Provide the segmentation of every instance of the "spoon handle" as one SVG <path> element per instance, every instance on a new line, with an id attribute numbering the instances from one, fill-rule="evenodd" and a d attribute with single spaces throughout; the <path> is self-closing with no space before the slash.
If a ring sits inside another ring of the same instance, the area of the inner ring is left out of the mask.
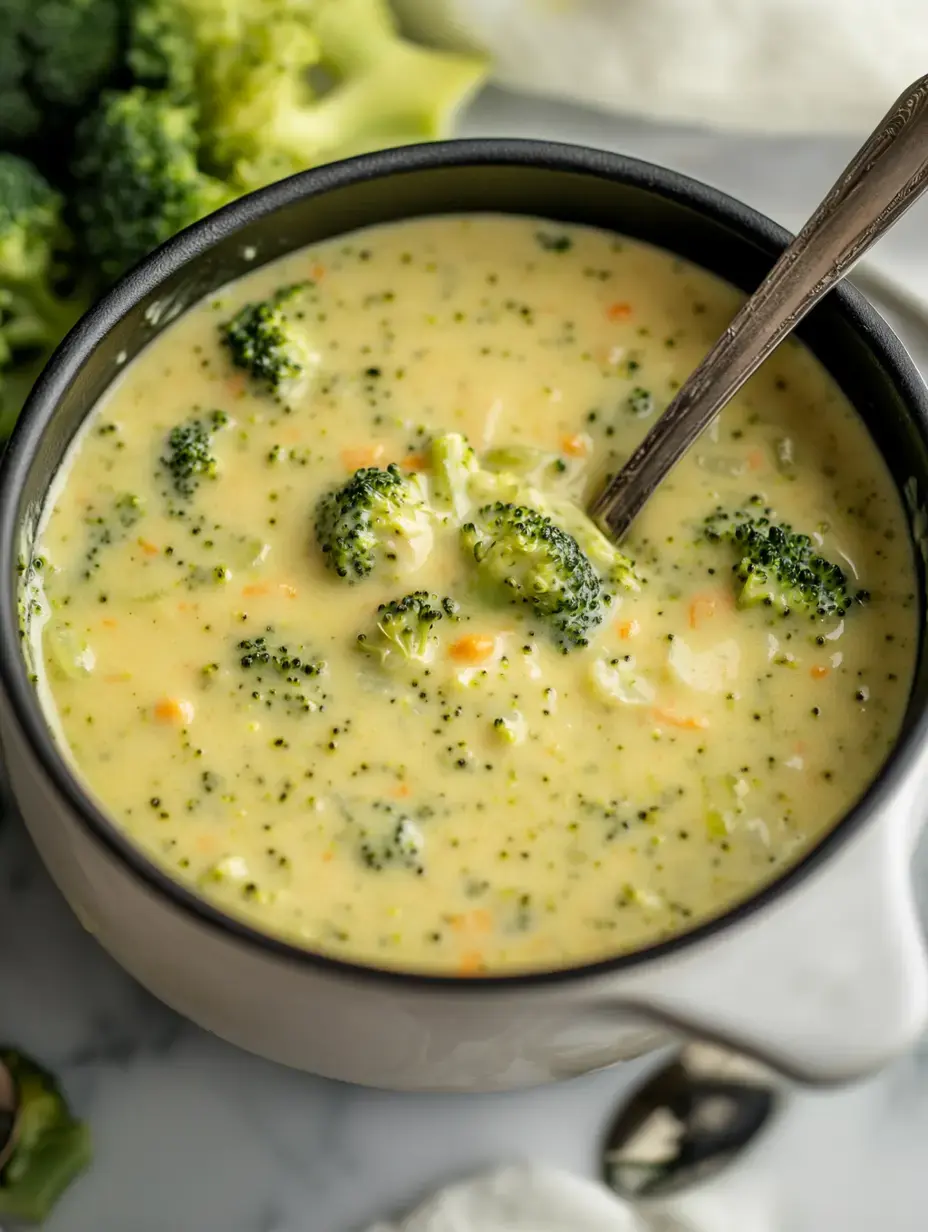
<path id="1" fill-rule="evenodd" d="M 847 274 L 859 258 L 888 230 L 928 187 L 928 75 L 913 83 L 899 98 L 839 178 L 824 200 L 754 293 L 743 306 L 626 463 L 598 497 L 589 512 L 618 542 L 646 501 L 690 445 L 770 353 L 820 299 Z"/>

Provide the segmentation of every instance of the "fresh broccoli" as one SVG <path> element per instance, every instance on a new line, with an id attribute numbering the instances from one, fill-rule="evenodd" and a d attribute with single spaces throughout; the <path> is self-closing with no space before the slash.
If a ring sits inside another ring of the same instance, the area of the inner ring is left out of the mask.
<path id="1" fill-rule="evenodd" d="M 187 500 L 193 497 L 203 479 L 214 479 L 218 473 L 218 462 L 212 452 L 214 434 L 229 423 L 228 416 L 222 410 L 214 410 L 204 415 L 195 415 L 172 429 L 167 437 L 166 450 L 159 462 L 169 476 L 173 494 Z"/>
<path id="2" fill-rule="evenodd" d="M 465 524 L 460 533 L 464 549 L 500 596 L 509 603 L 527 606 L 543 625 L 563 652 L 588 645 L 590 631 L 600 624 L 609 598 L 596 571 L 573 537 L 536 509 L 497 502 L 481 508 L 475 521 Z"/>
<path id="3" fill-rule="evenodd" d="M 0 142 L 20 148 L 25 141 L 35 142 L 40 133 L 56 133 L 69 115 L 86 106 L 114 69 L 120 46 L 121 0 L 2 0 L 0 7 Z"/>
<path id="4" fill-rule="evenodd" d="M 198 161 L 200 151 L 195 109 L 139 87 L 126 92 L 106 92 L 99 105 L 77 128 L 75 157 L 71 168 L 75 184 L 74 203 L 81 247 L 107 279 L 114 279 L 181 230 L 231 200 L 236 195 L 230 187 L 202 171 Z"/>
<path id="5" fill-rule="evenodd" d="M 0 1089 L 7 1077 L 12 1086 L 15 1107 L 12 1121 L 13 1151 L 0 1166 L 0 1218 L 43 1224 L 62 1193 L 89 1164 L 91 1156 L 90 1136 L 87 1126 L 73 1117 L 54 1077 L 20 1052 L 0 1046 Z M 0 1101 L 0 1159 L 8 1138 L 2 1123 L 4 1115 Z"/>
<path id="6" fill-rule="evenodd" d="M 378 607 L 374 633 L 360 633 L 357 638 L 358 648 L 379 658 L 382 665 L 391 667 L 395 664 L 405 664 L 411 661 L 425 663 L 433 660 L 438 642 L 438 635 L 435 625 L 444 618 L 458 620 L 458 605 L 450 598 L 441 598 L 426 591 L 417 591 L 397 600 L 382 604 Z"/>
<path id="7" fill-rule="evenodd" d="M 300 283 L 282 288 L 264 301 L 246 304 L 228 321 L 220 326 L 220 336 L 234 364 L 248 372 L 252 379 L 274 394 L 281 396 L 294 389 L 312 361 L 312 356 L 301 321 L 304 314 L 299 306 L 299 296 L 307 284 Z"/>
<path id="8" fill-rule="evenodd" d="M 194 81 L 211 162 L 244 192 L 315 165 L 369 149 L 438 137 L 446 132 L 455 113 L 485 77 L 485 63 L 480 59 L 421 48 L 399 37 L 386 0 L 152 0 L 142 0 L 130 63 L 151 82 L 182 92 Z M 316 92 L 312 72 L 326 80 Z"/>
<path id="9" fill-rule="evenodd" d="M 416 474 L 405 475 L 394 463 L 385 469 L 362 468 L 342 487 L 323 496 L 317 505 L 315 528 L 316 537 L 326 565 L 340 577 L 353 582 L 369 576 L 378 564 L 400 562 L 410 567 L 417 567 L 431 549 L 433 534 L 423 486 Z"/>
<path id="10" fill-rule="evenodd" d="M 264 634 L 237 642 L 236 651 L 239 665 L 247 675 L 251 698 L 270 708 L 280 703 L 292 713 L 310 713 L 324 708 L 326 696 L 320 684 L 327 672 L 327 664 L 298 645 L 273 645 Z"/>
<path id="11" fill-rule="evenodd" d="M 69 245 L 69 237 L 61 219 L 63 201 L 33 165 L 15 155 L 0 153 L 0 409 L 0 429 L 9 429 L 19 409 L 25 389 L 19 388 L 9 378 L 27 370 L 32 376 L 53 347 L 78 319 L 86 306 L 83 299 L 62 297 L 57 292 L 58 254 Z"/>
<path id="12" fill-rule="evenodd" d="M 857 603 L 864 603 L 870 597 L 864 589 L 852 593 L 843 569 L 815 553 L 811 537 L 794 531 L 789 525 L 771 522 L 771 509 L 762 508 L 760 513 L 741 511 L 732 514 L 720 508 L 704 520 L 703 531 L 705 538 L 713 543 L 726 542 L 735 548 L 739 558 L 731 568 L 740 585 L 738 601 L 743 608 L 761 605 L 777 609 L 784 617 L 793 612 L 814 618 L 834 615 L 843 616 Z M 752 502 L 756 509 L 761 502 Z"/>

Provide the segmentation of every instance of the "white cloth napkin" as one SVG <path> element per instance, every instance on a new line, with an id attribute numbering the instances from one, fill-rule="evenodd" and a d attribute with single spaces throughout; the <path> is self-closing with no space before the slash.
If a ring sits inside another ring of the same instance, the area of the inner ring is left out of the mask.
<path id="1" fill-rule="evenodd" d="M 750 1172 L 742 1173 L 740 1183 L 726 1177 L 677 1199 L 633 1208 L 601 1185 L 553 1167 L 536 1164 L 514 1164 L 452 1185 L 438 1192 L 396 1224 L 378 1223 L 367 1232 L 775 1232 L 778 1227 L 775 1212 L 763 1185 L 750 1179 Z"/>
<path id="2" fill-rule="evenodd" d="M 928 70 L 928 4 L 923 0 L 393 0 L 413 34 L 445 46 L 482 49 L 492 55 L 495 79 L 510 88 L 656 119 L 765 132 L 867 132 L 906 85 Z"/>

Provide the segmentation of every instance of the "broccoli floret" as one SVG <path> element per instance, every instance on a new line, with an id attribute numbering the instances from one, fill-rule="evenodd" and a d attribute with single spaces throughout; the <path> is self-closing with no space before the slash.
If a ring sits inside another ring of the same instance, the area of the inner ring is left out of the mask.
<path id="1" fill-rule="evenodd" d="M 214 434 L 229 423 L 228 416 L 222 410 L 214 410 L 205 415 L 197 415 L 174 427 L 167 437 L 166 450 L 159 462 L 170 478 L 173 494 L 187 500 L 194 496 L 202 480 L 215 478 L 218 473 L 218 462 L 212 452 Z"/>
<path id="2" fill-rule="evenodd" d="M 15 1107 L 13 1122 L 14 1144 L 11 1155 L 0 1169 L 0 1217 L 43 1224 L 62 1193 L 89 1164 L 91 1157 L 90 1135 L 87 1126 L 73 1117 L 54 1077 L 23 1054 L 10 1048 L 0 1047 L 0 1089 L 7 1075 L 12 1085 Z M 3 1133 L 3 1114 L 0 1110 L 0 1155 L 8 1136 Z"/>
<path id="3" fill-rule="evenodd" d="M 4 0 L 0 6 L 0 142 L 18 146 L 27 140 L 35 141 L 41 130 L 59 128 L 58 120 L 85 106 L 109 76 L 117 59 L 120 38 L 121 0 Z"/>
<path id="4" fill-rule="evenodd" d="M 497 502 L 480 509 L 476 520 L 462 527 L 461 538 L 465 550 L 502 599 L 512 604 L 526 605 L 564 653 L 588 645 L 590 632 L 601 623 L 609 598 L 594 567 L 579 546 L 576 539 L 544 515 L 528 507 Z"/>
<path id="5" fill-rule="evenodd" d="M 299 307 L 299 295 L 307 284 L 299 283 L 281 289 L 264 301 L 245 304 L 228 322 L 220 325 L 220 337 L 235 365 L 247 371 L 253 380 L 278 396 L 294 389 L 313 358 L 300 322 L 304 314 Z"/>
<path id="6" fill-rule="evenodd" d="M 292 713 L 310 713 L 324 708 L 326 698 L 321 683 L 327 672 L 327 663 L 309 653 L 301 646 L 292 644 L 272 644 L 264 634 L 238 641 L 236 649 L 239 665 L 246 674 L 251 698 L 269 708 L 279 703 Z"/>
<path id="7" fill-rule="evenodd" d="M 727 542 L 736 550 L 739 559 L 731 568 L 740 585 L 738 601 L 742 608 L 761 605 L 777 609 L 784 617 L 793 612 L 815 618 L 834 615 L 843 616 L 857 603 L 865 602 L 870 596 L 863 589 L 852 593 L 843 569 L 816 553 L 810 536 L 794 531 L 787 523 L 777 524 L 770 520 L 771 509 L 764 509 L 759 513 L 740 511 L 732 514 L 720 509 L 705 519 L 703 530 L 705 538 L 714 543 Z"/>
<path id="8" fill-rule="evenodd" d="M 74 207 L 80 230 L 80 243 L 87 256 L 108 279 L 114 279 L 181 230 L 231 200 L 236 195 L 227 185 L 202 171 L 198 162 L 200 151 L 195 108 L 176 104 L 168 97 L 136 87 L 128 92 L 105 92 L 97 109 L 78 125 L 72 173 L 75 181 Z"/>
<path id="9" fill-rule="evenodd" d="M 436 624 L 444 618 L 457 621 L 459 609 L 454 600 L 423 591 L 417 591 L 397 600 L 382 604 L 378 608 L 374 631 L 370 634 L 362 633 L 357 636 L 357 646 L 362 650 L 377 657 L 384 666 L 402 665 L 411 661 L 423 663 L 433 660 L 438 643 Z"/>
<path id="10" fill-rule="evenodd" d="M 83 297 L 68 298 L 57 294 L 56 286 L 60 272 L 59 255 L 71 242 L 61 219 L 63 201 L 33 165 L 15 155 L 0 153 L 0 409 L 0 436 L 9 432 L 32 380 L 15 381 L 18 374 L 31 379 L 54 346 L 82 314 L 86 306 Z"/>
<path id="11" fill-rule="evenodd" d="M 326 565 L 340 577 L 352 582 L 369 576 L 378 564 L 400 562 L 417 568 L 431 548 L 433 535 L 429 511 L 421 482 L 416 475 L 405 475 L 394 463 L 385 469 L 362 468 L 342 487 L 325 495 L 317 504 L 315 529 L 316 537 Z"/>
<path id="12" fill-rule="evenodd" d="M 425 840 L 422 830 L 414 817 L 391 802 L 374 801 L 363 809 L 364 821 L 358 821 L 356 808 L 349 815 L 357 834 L 357 853 L 360 860 L 367 868 L 380 872 L 392 867 L 409 870 L 420 876 L 425 874 L 424 856 Z M 429 810 L 423 810 L 428 816 Z"/>
<path id="13" fill-rule="evenodd" d="M 141 81 L 184 95 L 194 89 L 202 106 L 203 128 L 211 159 L 241 190 L 250 190 L 314 165 L 368 149 L 444 136 L 456 112 L 485 76 L 485 63 L 480 59 L 421 48 L 399 37 L 386 0 L 193 0 L 143 0 L 134 16 L 129 61 Z M 315 93 L 310 70 L 325 75 L 327 89 Z"/>

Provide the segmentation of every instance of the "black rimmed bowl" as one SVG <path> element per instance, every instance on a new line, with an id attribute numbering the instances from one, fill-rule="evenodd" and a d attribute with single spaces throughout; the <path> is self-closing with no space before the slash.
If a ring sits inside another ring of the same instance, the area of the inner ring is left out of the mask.
<path id="1" fill-rule="evenodd" d="M 29 558 L 46 492 L 81 422 L 123 367 L 184 310 L 229 281 L 296 248 L 372 224 L 425 215 L 482 211 L 527 214 L 606 228 L 662 246 L 747 290 L 753 289 L 788 242 L 788 233 L 737 201 L 674 172 L 604 152 L 539 142 L 482 140 L 398 149 L 305 173 L 239 201 L 180 235 L 128 275 L 76 328 L 54 356 L 32 394 L 3 462 L 0 495 L 0 727 L 12 791 L 43 858 L 80 920 L 124 967 L 163 1000 L 208 1029 L 256 1053 L 324 1075 L 377 1086 L 414 1089 L 501 1089 L 569 1076 L 640 1054 L 678 1032 L 695 1032 L 730 1044 L 808 1082 L 841 1082 L 873 1071 L 917 1037 L 928 1015 L 928 972 L 910 887 L 909 858 L 926 811 L 921 796 L 928 704 L 928 671 L 923 644 L 903 731 L 879 776 L 855 807 L 795 866 L 739 906 L 683 935 L 620 958 L 559 972 L 462 980 L 379 970 L 317 955 L 260 933 L 175 883 L 126 838 L 90 798 L 57 749 L 33 688 L 20 628 L 18 561 Z M 844 286 L 826 297 L 799 332 L 857 407 L 907 502 L 923 594 L 928 486 L 928 397 L 900 342 L 858 294 Z"/>

